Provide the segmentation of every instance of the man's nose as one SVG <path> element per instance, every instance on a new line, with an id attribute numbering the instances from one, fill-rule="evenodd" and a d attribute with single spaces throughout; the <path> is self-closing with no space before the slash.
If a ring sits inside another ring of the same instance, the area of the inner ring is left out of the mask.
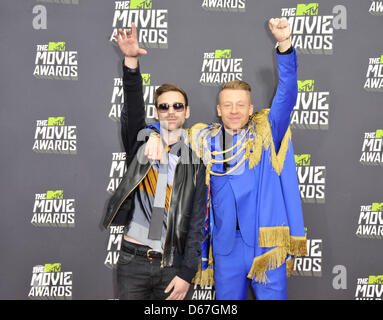
<path id="1" fill-rule="evenodd" d="M 175 112 L 175 110 L 172 105 L 170 105 L 168 110 L 168 114 L 174 114 Z"/>
<path id="2" fill-rule="evenodd" d="M 234 114 L 238 113 L 238 108 L 234 103 L 233 105 L 230 112 Z"/>

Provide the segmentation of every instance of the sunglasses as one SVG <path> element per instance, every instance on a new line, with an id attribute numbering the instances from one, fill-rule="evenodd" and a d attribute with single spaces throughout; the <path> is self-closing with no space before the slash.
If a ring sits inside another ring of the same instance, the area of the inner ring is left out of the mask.
<path id="1" fill-rule="evenodd" d="M 160 103 L 157 108 L 160 113 L 165 113 L 169 111 L 170 105 L 167 103 Z M 177 112 L 182 112 L 185 108 L 184 104 L 179 102 L 175 102 L 173 105 L 173 109 Z"/>

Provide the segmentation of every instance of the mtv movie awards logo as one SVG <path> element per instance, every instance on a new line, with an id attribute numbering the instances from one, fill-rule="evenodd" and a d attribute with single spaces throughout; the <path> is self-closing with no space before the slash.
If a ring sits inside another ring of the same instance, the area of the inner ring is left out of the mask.
<path id="1" fill-rule="evenodd" d="M 35 194 L 35 199 L 33 209 L 33 214 L 31 222 L 34 226 L 63 227 L 75 227 L 75 199 L 65 199 L 63 190 L 49 190 L 45 193 L 39 194 Z"/>
<path id="2" fill-rule="evenodd" d="M 383 213 L 382 215 L 383 207 L 383 203 L 373 203 L 370 205 L 362 205 L 360 208 L 360 213 L 358 221 L 358 227 L 356 233 L 357 236 L 361 238 L 372 238 L 381 239 L 383 235 Z"/>
<path id="3" fill-rule="evenodd" d="M 154 112 L 155 108 L 154 101 L 154 96 L 155 90 L 160 86 L 151 84 L 151 77 L 152 77 L 150 73 L 143 73 L 141 74 L 143 81 L 143 95 L 145 106 L 147 123 L 149 123 L 151 119 L 154 119 Z M 121 113 L 123 106 L 124 101 L 123 86 L 122 78 L 114 78 L 114 84 L 111 101 L 111 108 L 109 114 L 109 118 L 115 121 L 119 121 L 120 119 Z"/>
<path id="4" fill-rule="evenodd" d="M 379 57 L 373 58 L 369 58 L 369 63 L 368 68 L 366 74 L 366 80 L 364 84 L 364 89 L 368 91 L 383 91 L 383 54 Z"/>
<path id="5" fill-rule="evenodd" d="M 373 0 L 370 5 L 369 9 L 369 13 L 373 15 L 383 15 L 383 1 L 381 0 L 375 1 L 377 0 Z"/>
<path id="6" fill-rule="evenodd" d="M 68 50 L 66 42 L 50 42 L 47 44 L 41 45 L 37 45 L 37 50 L 35 60 L 35 66 L 33 74 L 35 77 L 43 79 L 53 79 L 76 80 L 78 79 L 78 51 Z"/>
<path id="7" fill-rule="evenodd" d="M 332 14 L 320 15 L 319 3 L 309 3 L 305 4 L 297 4 L 296 7 L 290 8 L 281 8 L 281 16 L 287 18 L 291 29 L 291 40 L 293 45 L 298 53 L 309 54 L 332 54 L 334 47 L 334 30 L 347 29 L 347 11 L 345 6 L 339 5 L 334 6 L 332 10 Z"/>
<path id="8" fill-rule="evenodd" d="M 107 248 L 107 254 L 106 258 L 104 262 L 104 265 L 111 269 L 115 268 L 116 265 L 118 261 L 120 248 L 121 248 L 122 239 L 124 232 L 124 226 L 110 226 L 110 231 Z"/>
<path id="9" fill-rule="evenodd" d="M 30 284 L 31 288 L 28 295 L 29 299 L 46 299 L 50 300 L 55 299 L 72 299 L 72 289 L 73 275 L 71 271 L 63 271 L 61 263 L 53 263 L 51 264 L 40 265 L 33 267 L 31 283 Z"/>
<path id="10" fill-rule="evenodd" d="M 112 156 L 112 162 L 109 174 L 109 178 L 110 178 L 107 188 L 107 192 L 112 193 L 116 190 L 123 176 L 126 171 L 126 155 L 125 151 L 120 153 L 113 153 Z"/>
<path id="11" fill-rule="evenodd" d="M 315 166 L 311 164 L 311 154 L 301 154 L 299 155 L 295 155 L 295 159 L 297 174 L 299 185 L 300 195 L 303 202 L 315 203 L 324 203 L 325 201 L 326 170 L 326 166 Z"/>
<path id="12" fill-rule="evenodd" d="M 383 275 L 371 275 L 367 278 L 358 278 L 357 281 L 357 285 L 355 295 L 355 300 L 382 300 L 383 296 Z"/>
<path id="13" fill-rule="evenodd" d="M 203 0 L 201 7 L 206 10 L 217 11 L 226 11 L 241 12 L 245 12 L 246 10 L 246 0 Z"/>
<path id="14" fill-rule="evenodd" d="M 33 145 L 33 151 L 43 153 L 52 153 L 75 154 L 77 153 L 77 130 L 76 126 L 71 126 L 65 125 L 65 117 L 50 117 L 46 120 L 36 120 L 36 126 L 35 135 L 34 137 L 35 141 Z"/>
<path id="15" fill-rule="evenodd" d="M 298 80 L 298 92 L 296 104 L 292 112 L 290 124 L 292 128 L 311 129 L 328 129 L 329 123 L 329 98 L 330 92 L 326 91 L 319 91 L 315 90 L 315 80 Z"/>
<path id="16" fill-rule="evenodd" d="M 119 28 L 123 29 L 130 28 L 133 21 L 137 28 L 137 35 L 138 41 L 141 47 L 156 48 L 168 48 L 168 9 L 153 9 L 153 2 L 158 4 L 158 1 L 146 0 L 131 0 L 129 1 L 115 1 L 113 23 L 113 31 L 110 37 L 110 41 L 117 42 L 113 35 L 118 33 Z"/>
<path id="17" fill-rule="evenodd" d="M 303 257 L 296 257 L 294 260 L 294 264 L 293 275 L 300 276 L 314 276 L 318 277 L 322 276 L 322 239 L 307 239 L 307 255 Z M 306 230 L 306 237 L 307 235 L 307 228 Z"/>
<path id="18" fill-rule="evenodd" d="M 360 162 L 364 165 L 383 165 L 383 154 L 382 150 L 383 138 L 383 129 L 379 129 L 374 132 L 368 132 L 364 133 L 364 136 L 362 148 L 362 153 L 360 158 Z"/>
<path id="19" fill-rule="evenodd" d="M 217 86 L 225 82 L 229 81 L 238 80 L 242 80 L 243 64 L 243 58 L 234 58 L 232 55 L 232 49 L 218 49 L 213 52 L 204 53 L 202 66 L 201 71 L 202 73 L 199 82 L 203 85 L 208 85 Z"/>

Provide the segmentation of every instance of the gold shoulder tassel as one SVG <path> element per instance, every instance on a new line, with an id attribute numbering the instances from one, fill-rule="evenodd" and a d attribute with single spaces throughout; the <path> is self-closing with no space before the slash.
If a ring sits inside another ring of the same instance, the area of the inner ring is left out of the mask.
<path id="1" fill-rule="evenodd" d="M 260 143 L 256 141 L 255 145 L 258 149 L 259 145 L 267 150 L 271 147 L 271 162 L 274 169 L 279 176 L 282 171 L 288 147 L 289 147 L 289 142 L 291 139 L 291 130 L 289 126 L 279 148 L 278 154 L 276 154 L 275 149 L 274 143 L 271 132 L 271 127 L 268 118 L 269 109 L 264 109 L 251 117 L 250 122 L 255 131 L 257 138 L 261 140 Z M 257 156 L 259 151 L 257 150 Z"/>

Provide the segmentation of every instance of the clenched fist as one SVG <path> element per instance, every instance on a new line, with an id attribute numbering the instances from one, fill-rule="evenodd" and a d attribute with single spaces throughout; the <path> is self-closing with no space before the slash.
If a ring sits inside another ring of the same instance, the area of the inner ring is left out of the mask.
<path id="1" fill-rule="evenodd" d="M 290 49 L 291 43 L 290 38 L 291 32 L 289 24 L 286 18 L 271 18 L 269 21 L 269 26 L 270 30 L 277 41 L 278 41 L 279 45 L 279 49 L 281 52 L 286 51 L 289 47 Z"/>

